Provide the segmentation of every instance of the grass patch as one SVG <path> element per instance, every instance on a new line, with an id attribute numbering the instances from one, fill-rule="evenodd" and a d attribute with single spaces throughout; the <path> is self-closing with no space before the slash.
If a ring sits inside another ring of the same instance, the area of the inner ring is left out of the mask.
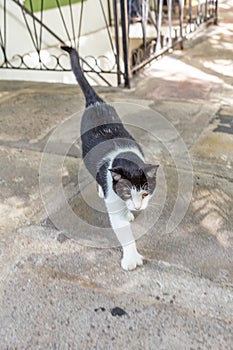
<path id="1" fill-rule="evenodd" d="M 41 6 L 42 0 L 26 0 L 24 1 L 24 5 L 30 12 L 31 10 L 31 4 L 32 2 L 32 6 L 33 12 L 37 12 L 41 11 Z M 56 0 L 44 0 L 43 3 L 43 9 L 45 10 L 50 9 L 57 8 L 57 4 Z M 58 0 L 60 6 L 64 6 L 69 5 L 69 3 L 73 4 L 76 3 L 81 2 L 81 0 Z"/>

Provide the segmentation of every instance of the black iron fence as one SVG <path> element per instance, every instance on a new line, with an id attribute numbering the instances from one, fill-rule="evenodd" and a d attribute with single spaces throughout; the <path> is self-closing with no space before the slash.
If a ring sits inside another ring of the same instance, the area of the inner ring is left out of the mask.
<path id="1" fill-rule="evenodd" d="M 70 68 L 67 56 L 59 50 L 60 44 L 69 44 L 79 49 L 79 44 L 83 36 L 92 38 L 89 54 L 80 53 L 84 71 L 98 76 L 98 81 L 111 86 L 113 75 L 118 86 L 123 82 L 129 88 L 132 75 L 151 61 L 178 45 L 182 48 L 183 41 L 200 27 L 209 22 L 217 23 L 218 0 L 94 0 L 63 0 L 62 5 L 60 0 L 54 0 L 53 9 L 49 8 L 47 0 L 0 0 L 0 68 L 7 69 L 55 71 L 68 71 Z M 97 15 L 99 22 L 93 32 L 90 22 L 89 28 L 83 29 L 91 15 L 90 11 Z M 101 31 L 101 44 L 95 41 L 95 37 Z M 92 53 L 93 47 L 100 47 L 99 52 Z M 89 14 L 83 15 L 88 7 Z"/>

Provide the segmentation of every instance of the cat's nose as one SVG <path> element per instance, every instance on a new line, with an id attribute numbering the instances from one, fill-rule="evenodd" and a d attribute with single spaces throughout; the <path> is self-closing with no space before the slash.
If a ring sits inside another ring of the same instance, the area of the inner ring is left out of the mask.
<path id="1" fill-rule="evenodd" d="M 137 206 L 137 208 L 135 205 L 135 210 L 140 210 L 141 208 L 141 206 Z"/>

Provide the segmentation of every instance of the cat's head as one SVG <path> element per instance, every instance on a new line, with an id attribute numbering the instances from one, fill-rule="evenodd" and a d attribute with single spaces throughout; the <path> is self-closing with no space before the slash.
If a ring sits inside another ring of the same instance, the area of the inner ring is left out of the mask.
<path id="1" fill-rule="evenodd" d="M 149 201 L 153 195 L 156 185 L 156 175 L 159 165 L 144 164 L 139 167 L 138 165 L 134 164 L 130 164 L 126 160 L 126 164 L 109 169 L 111 173 L 113 181 L 113 189 L 118 196 L 125 202 L 129 210 L 139 211 L 145 209 L 148 205 Z"/>

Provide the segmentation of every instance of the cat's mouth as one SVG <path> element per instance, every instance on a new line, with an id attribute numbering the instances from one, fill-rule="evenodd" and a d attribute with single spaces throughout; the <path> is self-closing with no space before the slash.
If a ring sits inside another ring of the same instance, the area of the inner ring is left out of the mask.
<path id="1" fill-rule="evenodd" d="M 142 206 L 138 207 L 133 206 L 135 205 L 130 204 L 128 205 L 127 206 L 130 211 L 134 211 L 138 212 L 142 210 Z"/>

